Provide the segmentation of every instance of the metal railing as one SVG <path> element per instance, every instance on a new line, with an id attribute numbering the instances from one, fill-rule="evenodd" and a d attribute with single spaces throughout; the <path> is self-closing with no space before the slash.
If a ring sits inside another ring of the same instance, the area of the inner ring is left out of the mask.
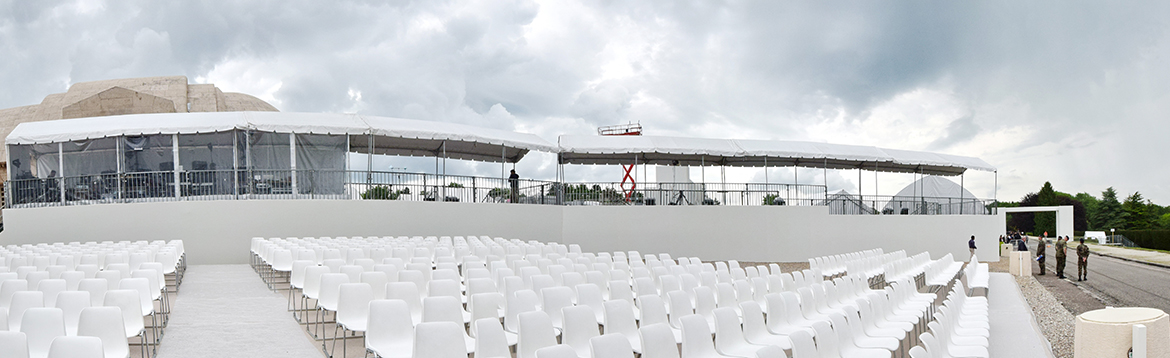
<path id="1" fill-rule="evenodd" d="M 868 196 L 828 195 L 823 185 L 744 183 L 640 183 L 632 189 L 617 182 L 588 182 L 564 183 L 549 181 L 416 173 L 331 170 L 238 170 L 169 171 L 118 173 L 66 177 L 19 179 L 6 181 L 4 195 L 8 207 L 18 208 L 111 203 L 207 200 L 280 200 L 303 199 L 434 201 L 477 203 L 510 203 L 560 205 L 747 205 L 829 206 L 832 214 L 980 215 L 988 213 L 987 206 L 994 201 L 968 198 L 898 198 L 886 196 Z"/>
<path id="2" fill-rule="evenodd" d="M 816 205 L 824 205 L 829 207 L 832 214 L 845 215 L 990 215 L 994 213 L 995 200 L 971 198 L 944 197 L 864 195 L 860 196 L 834 194 Z"/>

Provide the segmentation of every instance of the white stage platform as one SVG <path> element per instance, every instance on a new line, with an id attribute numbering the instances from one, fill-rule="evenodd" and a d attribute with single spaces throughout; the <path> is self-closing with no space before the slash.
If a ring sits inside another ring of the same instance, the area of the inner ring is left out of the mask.
<path id="1" fill-rule="evenodd" d="M 1049 343 L 1042 333 L 1033 315 L 1030 307 L 1023 296 L 1013 277 L 1006 273 L 990 273 L 988 294 L 990 331 L 989 352 L 991 357 L 1002 358 L 1030 358 L 1053 357 Z"/>

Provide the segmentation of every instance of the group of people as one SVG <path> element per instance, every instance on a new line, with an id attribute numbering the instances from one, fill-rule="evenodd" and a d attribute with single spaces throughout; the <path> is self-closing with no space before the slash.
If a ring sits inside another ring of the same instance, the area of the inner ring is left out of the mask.
<path id="1" fill-rule="evenodd" d="M 1065 236 L 1064 237 L 1058 236 L 1054 245 L 1056 264 L 1056 274 L 1058 278 L 1065 279 L 1064 272 L 1066 264 L 1067 252 L 1069 237 Z M 1084 242 L 1084 238 L 1080 238 L 1080 244 L 1075 248 L 1077 256 L 1078 276 L 1077 281 L 1083 281 L 1087 279 L 1087 261 L 1089 254 L 1089 249 Z M 1036 256 L 1040 269 L 1039 275 L 1046 275 L 1046 270 L 1045 262 L 1046 260 L 1047 242 L 1043 236 L 1038 241 L 1036 252 Z"/>

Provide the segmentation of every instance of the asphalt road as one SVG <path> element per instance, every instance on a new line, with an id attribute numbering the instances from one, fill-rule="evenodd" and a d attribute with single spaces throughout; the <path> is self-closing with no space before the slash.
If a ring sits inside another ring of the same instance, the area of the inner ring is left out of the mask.
<path id="1" fill-rule="evenodd" d="M 1065 270 L 1066 280 L 1055 280 L 1055 260 L 1053 247 L 1049 246 L 1047 252 L 1049 256 L 1045 263 L 1048 269 L 1047 277 L 1037 276 L 1046 287 L 1072 288 L 1066 285 L 1072 285 L 1101 300 L 1104 305 L 1123 307 L 1153 307 L 1170 313 L 1170 269 L 1092 254 L 1088 262 L 1088 280 L 1077 282 L 1076 277 L 1077 272 L 1075 250 L 1069 247 L 1069 255 Z M 1076 314 L 1083 310 L 1070 308 Z M 1031 246 L 1031 253 L 1035 253 L 1034 242 Z M 1038 267 L 1033 267 L 1034 275 L 1038 273 Z"/>

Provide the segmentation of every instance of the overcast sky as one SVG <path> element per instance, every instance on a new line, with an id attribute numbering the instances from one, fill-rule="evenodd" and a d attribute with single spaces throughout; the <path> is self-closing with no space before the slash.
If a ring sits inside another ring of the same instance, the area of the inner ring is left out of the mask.
<path id="1" fill-rule="evenodd" d="M 77 82 L 130 77 L 185 75 L 193 82 L 215 84 L 225 91 L 253 94 L 288 112 L 347 112 L 453 122 L 533 133 L 555 143 L 558 134 L 594 134 L 597 126 L 640 121 L 647 134 L 697 137 L 802 140 L 940 152 L 979 157 L 999 168 L 997 191 L 991 173 L 969 172 L 964 183 L 977 195 L 1014 201 L 1050 180 L 1058 191 L 1098 194 L 1110 185 L 1127 195 L 1137 190 L 1161 205 L 1170 204 L 1170 144 L 1170 3 L 1161 1 L 860 1 L 466 1 L 79 1 L 0 1 L 0 109 L 32 104 Z M 907 175 L 863 173 L 862 191 L 891 195 L 913 178 Z M 857 191 L 858 172 L 830 172 L 826 180 L 812 169 L 800 171 L 800 182 L 828 182 L 831 190 Z M 517 167 L 526 177 L 553 179 L 555 171 L 549 155 L 532 155 Z M 569 179 L 620 181 L 619 169 L 578 167 L 569 170 Z M 499 165 L 449 162 L 448 171 L 498 175 Z M 764 181 L 761 169 L 728 171 L 728 181 Z M 434 162 L 401 160 L 388 164 L 429 171 Z M 791 181 L 791 170 L 778 168 L 769 171 L 769 181 Z M 717 167 L 707 170 L 708 181 L 718 176 Z"/>

